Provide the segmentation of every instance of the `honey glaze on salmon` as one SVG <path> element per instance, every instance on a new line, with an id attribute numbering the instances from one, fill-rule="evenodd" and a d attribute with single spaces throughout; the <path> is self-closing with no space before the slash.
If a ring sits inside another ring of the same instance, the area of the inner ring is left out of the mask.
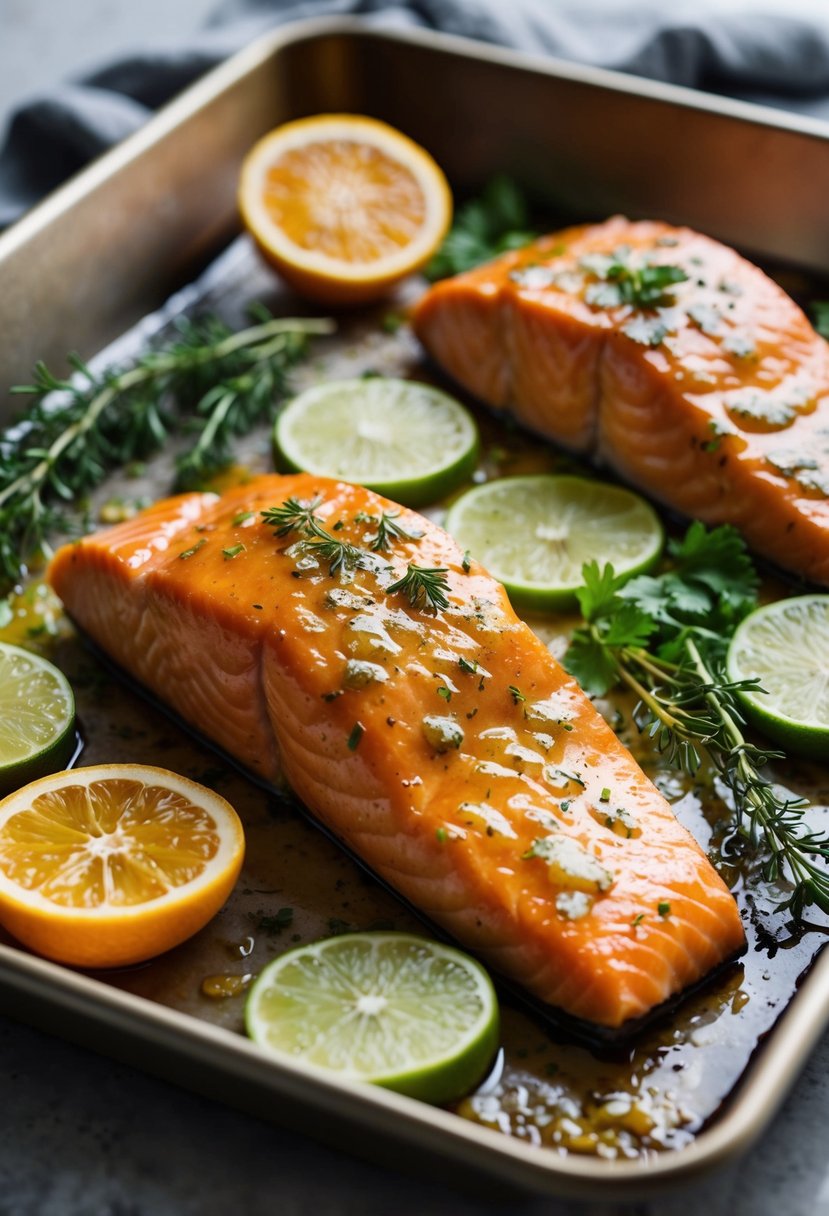
<path id="1" fill-rule="evenodd" d="M 412 323 L 429 354 L 459 383 L 490 405 L 514 413 L 525 425 L 574 452 L 589 455 L 653 497 L 689 517 L 738 527 L 752 547 L 781 567 L 829 586 L 829 346 L 780 287 L 731 249 L 687 229 L 617 217 L 602 224 L 567 229 L 433 287 L 418 304 Z"/>
<path id="2" fill-rule="evenodd" d="M 464 557 L 448 534 L 414 513 L 401 510 L 394 523 L 408 533 L 377 549 L 380 516 L 399 508 L 361 487 L 299 475 L 261 477 L 222 496 L 195 494 L 163 501 L 130 521 L 61 549 L 51 565 L 50 580 L 74 619 L 120 664 L 220 746 L 270 782 L 284 777 L 315 815 L 389 884 L 498 971 L 575 1017 L 609 1027 L 620 1027 L 693 983 L 744 945 L 737 905 L 706 857 L 595 709 L 532 631 L 514 615 L 501 585 Z M 447 572 L 439 605 L 392 589 L 411 565 Z M 317 535 L 267 522 L 261 512 L 295 502 L 316 519 Z"/>

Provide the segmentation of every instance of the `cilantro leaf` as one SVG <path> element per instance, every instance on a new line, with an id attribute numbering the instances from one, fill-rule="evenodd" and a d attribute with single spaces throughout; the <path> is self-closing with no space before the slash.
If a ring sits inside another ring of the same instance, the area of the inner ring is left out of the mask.
<path id="1" fill-rule="evenodd" d="M 617 576 L 612 565 L 608 562 L 601 570 L 597 562 L 593 560 L 582 567 L 583 585 L 576 593 L 580 608 L 586 621 L 590 622 L 598 620 L 614 608 L 618 593 L 625 581 L 624 577 Z"/>
<path id="2" fill-rule="evenodd" d="M 742 537 L 732 526 L 725 525 L 708 530 L 700 521 L 691 524 L 682 540 L 669 542 L 669 551 L 675 560 L 676 572 L 686 580 L 690 578 L 703 584 L 732 607 L 746 608 L 755 605 L 758 578 Z"/>
<path id="3" fill-rule="evenodd" d="M 602 696 L 618 682 L 618 669 L 612 652 L 600 642 L 586 629 L 577 629 L 573 635 L 571 642 L 563 660 L 564 667 L 578 682 L 587 693 L 594 696 Z"/>
<path id="4" fill-rule="evenodd" d="M 620 602 L 618 607 L 607 618 L 601 633 L 601 639 L 607 647 L 643 647 L 657 629 L 657 624 L 639 605 L 632 602 Z"/>

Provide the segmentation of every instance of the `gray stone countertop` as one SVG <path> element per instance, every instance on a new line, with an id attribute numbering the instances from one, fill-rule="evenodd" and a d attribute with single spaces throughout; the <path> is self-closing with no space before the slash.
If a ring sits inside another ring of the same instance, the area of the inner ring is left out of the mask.
<path id="1" fill-rule="evenodd" d="M 613 1202 L 586 1205 L 540 1199 L 491 1201 L 425 1178 L 414 1161 L 412 1177 L 368 1165 L 121 1065 L 0 1017 L 0 1216 L 321 1216 L 624 1216 L 829 1216 L 829 1160 L 826 1149 L 826 1125 L 829 1118 L 829 1035 L 823 1039 L 769 1132 L 746 1157 L 713 1176 L 649 1203 L 623 1207 Z M 198 25 L 213 6 L 213 0 L 5 0 L 0 0 L 0 130 L 13 103 L 104 58 L 141 46 L 170 44 Z"/>

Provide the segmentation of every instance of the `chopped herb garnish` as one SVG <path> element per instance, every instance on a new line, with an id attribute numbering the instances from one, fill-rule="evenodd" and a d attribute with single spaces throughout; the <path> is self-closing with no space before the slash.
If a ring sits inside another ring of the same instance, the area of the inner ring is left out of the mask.
<path id="1" fill-rule="evenodd" d="M 406 574 L 387 588 L 388 594 L 400 593 L 406 595 L 413 607 L 422 611 L 435 612 L 449 607 L 449 601 L 446 592 L 448 588 L 448 570 L 444 568 L 425 568 L 409 563 Z"/>
<path id="2" fill-rule="evenodd" d="M 260 611 L 263 610 L 263 605 L 258 603 L 255 603 L 251 606 L 255 609 Z"/>
<path id="3" fill-rule="evenodd" d="M 514 704 L 518 704 L 527 700 L 525 696 L 515 685 L 509 685 L 508 690 L 512 697 Z"/>
<path id="4" fill-rule="evenodd" d="M 357 721 L 352 728 L 347 740 L 347 745 L 350 751 L 356 750 L 365 731 L 365 727 L 361 722 Z"/>
<path id="5" fill-rule="evenodd" d="M 451 701 L 451 697 L 452 695 L 451 691 L 448 687 L 442 686 L 437 689 L 438 695 L 447 702 Z"/>
<path id="6" fill-rule="evenodd" d="M 462 568 L 464 572 L 468 574 L 471 569 L 471 558 L 469 550 L 465 550 L 462 559 Z"/>
<path id="7" fill-rule="evenodd" d="M 439 843 L 445 843 L 448 838 L 448 834 L 445 828 L 441 827 L 436 829 L 435 835 Z"/>
<path id="8" fill-rule="evenodd" d="M 179 558 L 183 560 L 189 559 L 199 551 L 203 546 L 207 544 L 207 540 L 203 537 L 192 547 L 180 553 Z"/>
<path id="9" fill-rule="evenodd" d="M 353 926 L 348 922 L 341 918 L 335 917 L 330 917 L 327 922 L 328 931 L 331 936 L 336 936 L 346 934 L 352 932 Z"/>
<path id="10" fill-rule="evenodd" d="M 463 657 L 459 657 L 458 664 L 461 670 L 467 673 L 472 674 L 477 673 L 478 666 L 477 661 L 470 661 Z"/>
<path id="11" fill-rule="evenodd" d="M 271 935 L 280 933 L 293 923 L 294 911 L 293 907 L 282 907 L 273 915 L 263 915 L 258 918 L 257 924 L 257 928 L 261 931 Z"/>
<path id="12" fill-rule="evenodd" d="M 600 301 L 594 297 L 587 301 L 607 306 L 626 304 L 636 308 L 652 308 L 673 302 L 671 287 L 688 279 L 688 275 L 681 267 L 674 265 L 653 264 L 646 259 L 638 264 L 634 261 L 630 250 L 620 248 L 611 255 L 594 254 L 583 257 L 580 262 L 581 268 L 605 283 L 612 284 L 616 289 L 612 299 L 606 291 Z"/>
<path id="13" fill-rule="evenodd" d="M 584 782 L 578 773 L 571 773 L 559 768 L 560 769 L 553 770 L 566 780 L 577 784 L 584 787 Z"/>
<path id="14" fill-rule="evenodd" d="M 609 802 L 611 796 L 611 792 L 608 787 L 604 787 L 601 792 L 600 797 L 600 802 L 605 803 Z"/>
<path id="15" fill-rule="evenodd" d="M 664 901 L 660 901 L 657 906 L 657 910 L 660 917 L 665 918 L 671 915 L 671 906 L 670 902 Z"/>
<path id="16" fill-rule="evenodd" d="M 232 559 L 239 555 L 241 552 L 246 551 L 246 547 L 242 542 L 234 546 L 222 550 L 223 555 L 226 560 Z"/>
<path id="17" fill-rule="evenodd" d="M 250 511 L 243 511 L 238 514 L 232 519 L 231 524 L 233 526 L 239 526 L 243 524 L 254 517 L 254 512 Z"/>
<path id="18" fill-rule="evenodd" d="M 635 929 L 641 924 L 644 919 L 645 915 L 644 913 L 639 913 L 632 919 L 631 924 L 634 929 Z"/>

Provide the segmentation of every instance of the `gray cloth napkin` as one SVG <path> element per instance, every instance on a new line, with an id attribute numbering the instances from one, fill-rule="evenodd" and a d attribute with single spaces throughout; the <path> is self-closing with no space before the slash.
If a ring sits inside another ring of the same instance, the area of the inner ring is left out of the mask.
<path id="1" fill-rule="evenodd" d="M 101 68 L 26 104 L 14 114 L 0 159 L 0 228 L 9 225 L 34 203 L 109 146 L 133 132 L 158 108 L 209 68 L 272 26 L 316 15 L 358 15 L 374 27 L 435 29 L 519 49 L 542 53 L 776 105 L 829 119 L 829 3 L 822 0 L 557 0 L 225 0 L 206 29 L 194 34 L 187 46 L 163 53 L 137 54 Z"/>

